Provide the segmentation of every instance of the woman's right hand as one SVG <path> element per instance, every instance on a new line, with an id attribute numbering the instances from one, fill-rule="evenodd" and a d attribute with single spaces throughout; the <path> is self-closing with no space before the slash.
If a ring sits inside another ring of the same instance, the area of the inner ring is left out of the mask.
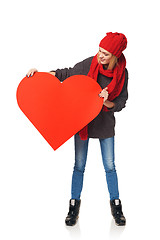
<path id="1" fill-rule="evenodd" d="M 32 69 L 30 69 L 26 75 L 28 77 L 32 77 L 35 72 L 38 72 L 38 70 L 34 68 Z"/>

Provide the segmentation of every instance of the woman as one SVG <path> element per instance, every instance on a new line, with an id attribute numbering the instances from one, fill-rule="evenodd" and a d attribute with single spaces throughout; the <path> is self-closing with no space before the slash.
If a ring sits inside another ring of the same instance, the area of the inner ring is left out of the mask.
<path id="1" fill-rule="evenodd" d="M 78 218 L 81 200 L 80 198 L 83 185 L 83 179 L 87 157 L 89 138 L 98 138 L 100 142 L 103 163 L 106 174 L 106 179 L 110 196 L 110 200 L 111 212 L 117 225 L 122 226 L 127 223 L 122 211 L 122 205 L 119 196 L 118 182 L 114 158 L 114 135 L 115 121 L 114 112 L 121 111 L 125 106 L 126 101 L 128 97 L 127 87 L 128 81 L 128 73 L 126 67 L 126 61 L 122 51 L 127 47 L 127 40 L 124 34 L 108 32 L 99 45 L 99 52 L 93 57 L 88 58 L 81 62 L 76 64 L 73 68 L 58 69 L 54 71 L 49 72 L 54 75 L 61 81 L 63 81 L 67 78 L 73 75 L 87 75 L 97 81 L 103 90 L 101 92 L 99 96 L 104 98 L 104 104 L 102 109 L 98 116 L 74 136 L 75 150 L 75 163 L 72 177 L 71 196 L 68 215 L 65 220 L 66 225 L 71 226 L 75 225 Z M 28 77 L 33 75 L 37 70 L 32 68 L 27 74 Z"/>

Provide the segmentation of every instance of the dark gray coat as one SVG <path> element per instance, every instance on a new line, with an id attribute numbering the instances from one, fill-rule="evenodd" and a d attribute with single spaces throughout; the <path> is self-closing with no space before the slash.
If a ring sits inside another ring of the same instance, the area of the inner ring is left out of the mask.
<path id="1" fill-rule="evenodd" d="M 127 84 L 128 86 L 128 72 L 126 68 L 125 70 L 125 82 L 122 90 L 119 96 L 112 101 L 115 103 L 115 106 L 112 108 L 107 112 L 106 112 L 102 110 L 101 111 L 97 117 L 91 121 L 88 125 L 88 136 L 91 138 L 98 138 L 102 139 L 112 137 L 115 135 L 115 121 L 114 112 L 117 112 L 122 110 L 125 106 L 126 101 L 128 97 Z M 65 80 L 67 78 L 73 75 L 87 75 L 89 71 L 90 67 L 93 57 L 90 57 L 78 63 L 72 68 L 57 69 L 56 71 L 56 75 L 55 75 L 61 82 Z M 100 85 L 102 89 L 108 86 L 112 79 L 101 74 L 99 74 L 98 77 L 97 81 L 99 85 Z"/>

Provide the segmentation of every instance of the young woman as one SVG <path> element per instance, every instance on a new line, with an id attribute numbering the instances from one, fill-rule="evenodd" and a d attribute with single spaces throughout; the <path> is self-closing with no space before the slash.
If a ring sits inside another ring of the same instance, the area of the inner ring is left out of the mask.
<path id="1" fill-rule="evenodd" d="M 73 75 L 87 75 L 97 81 L 103 90 L 101 92 L 99 96 L 104 98 L 104 105 L 98 116 L 74 136 L 75 150 L 75 163 L 72 177 L 71 196 L 68 215 L 65 220 L 66 225 L 71 226 L 75 225 L 78 218 L 81 200 L 80 198 L 83 185 L 83 179 L 87 157 L 89 138 L 99 138 L 103 163 L 106 174 L 106 179 L 110 196 L 110 200 L 111 212 L 117 225 L 121 226 L 127 223 L 122 211 L 122 205 L 119 197 L 118 180 L 115 166 L 114 151 L 115 120 L 114 113 L 122 110 L 125 106 L 126 101 L 128 97 L 127 87 L 128 81 L 128 73 L 126 67 L 126 61 L 123 52 L 127 45 L 127 40 L 124 34 L 120 33 L 115 33 L 109 32 L 101 41 L 99 45 L 99 52 L 94 57 L 90 57 L 77 64 L 72 68 L 59 69 L 49 72 L 54 75 L 61 81 L 63 81 L 67 78 Z M 37 70 L 32 68 L 27 74 L 28 77 L 32 76 Z"/>

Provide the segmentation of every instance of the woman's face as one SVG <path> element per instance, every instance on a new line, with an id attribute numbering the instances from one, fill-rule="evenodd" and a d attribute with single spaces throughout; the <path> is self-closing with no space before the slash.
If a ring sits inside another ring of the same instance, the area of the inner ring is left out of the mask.
<path id="1" fill-rule="evenodd" d="M 109 64 L 110 60 L 112 56 L 112 54 L 104 49 L 100 47 L 99 48 L 99 53 L 98 51 L 99 57 L 99 59 L 101 64 L 105 65 Z"/>

